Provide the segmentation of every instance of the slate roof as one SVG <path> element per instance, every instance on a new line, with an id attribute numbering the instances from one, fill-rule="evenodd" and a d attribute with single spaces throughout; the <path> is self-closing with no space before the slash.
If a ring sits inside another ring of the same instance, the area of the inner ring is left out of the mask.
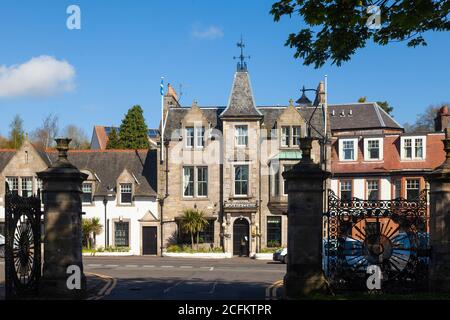
<path id="1" fill-rule="evenodd" d="M 106 195 L 108 186 L 112 187 L 116 187 L 118 178 L 125 169 L 136 178 L 135 191 L 136 196 L 156 196 L 157 184 L 157 150 L 70 150 L 68 154 L 68 160 L 80 170 L 89 170 L 101 181 L 97 181 L 94 195 Z M 17 151 L 11 150 L 0 149 L 0 173 L 5 168 Z M 51 150 L 43 151 L 38 148 L 35 148 L 38 153 L 49 166 L 57 160 L 58 155 L 56 150 Z"/>
<path id="2" fill-rule="evenodd" d="M 4 169 L 16 152 L 16 150 L 6 149 L 0 149 L 0 173 Z"/>
<path id="3" fill-rule="evenodd" d="M 96 195 L 106 195 L 108 186 L 112 187 L 116 187 L 118 178 L 125 169 L 136 178 L 135 189 L 135 196 L 156 196 L 157 184 L 157 158 L 156 150 L 104 150 L 100 151 L 96 150 L 70 150 L 68 154 L 68 160 L 80 170 L 88 170 L 97 176 L 100 181 L 97 181 L 97 187 L 94 193 Z M 57 160 L 57 151 L 46 152 L 53 163 Z"/>
<path id="4" fill-rule="evenodd" d="M 261 115 L 256 108 L 248 72 L 244 71 L 239 71 L 235 73 L 232 88 L 227 107 L 220 116 L 223 117 L 249 116 L 252 117 L 260 117 Z"/>
<path id="5" fill-rule="evenodd" d="M 403 127 L 399 124 L 390 116 L 376 103 L 353 103 L 351 104 L 341 104 L 329 105 L 328 108 L 331 130 L 343 130 L 366 129 L 387 128 L 403 130 Z"/>

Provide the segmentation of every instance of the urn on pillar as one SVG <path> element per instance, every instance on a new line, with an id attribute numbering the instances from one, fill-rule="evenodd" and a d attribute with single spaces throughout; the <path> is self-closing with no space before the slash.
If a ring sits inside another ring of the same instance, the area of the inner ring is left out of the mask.
<path id="1" fill-rule="evenodd" d="M 320 164 L 314 163 L 311 157 L 312 143 L 314 139 L 310 137 L 300 138 L 300 146 L 302 153 L 302 159 L 290 170 L 283 173 L 283 177 L 287 180 L 288 190 L 288 254 L 287 272 L 284 279 L 285 295 L 289 300 L 326 291 L 326 282 L 322 268 L 322 232 L 323 224 L 322 220 L 324 209 L 324 181 L 330 176 L 329 172 L 323 170 Z"/>
<path id="2" fill-rule="evenodd" d="M 43 183 L 44 225 L 44 258 L 42 284 L 41 291 L 44 297 L 59 299 L 81 299 L 85 297 L 86 289 L 86 279 L 83 272 L 82 253 L 82 230 L 81 226 L 82 208 L 81 196 L 82 190 L 82 182 L 87 179 L 87 175 L 81 172 L 69 162 L 68 157 L 69 144 L 72 139 L 57 139 L 58 160 L 47 170 L 37 173 L 38 177 Z"/>

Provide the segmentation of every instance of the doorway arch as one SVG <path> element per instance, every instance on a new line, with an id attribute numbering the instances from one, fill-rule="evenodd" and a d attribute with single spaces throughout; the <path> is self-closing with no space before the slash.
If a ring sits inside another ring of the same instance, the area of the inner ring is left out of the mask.
<path id="1" fill-rule="evenodd" d="M 249 223 L 247 219 L 243 218 L 239 218 L 234 221 L 233 228 L 233 255 L 242 256 L 249 256 L 249 245 L 250 241 L 249 232 Z"/>

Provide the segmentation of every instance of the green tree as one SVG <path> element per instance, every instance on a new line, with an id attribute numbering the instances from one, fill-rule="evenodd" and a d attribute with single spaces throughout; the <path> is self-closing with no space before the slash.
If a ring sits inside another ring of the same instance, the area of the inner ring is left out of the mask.
<path id="1" fill-rule="evenodd" d="M 377 101 L 377 104 L 387 113 L 391 115 L 392 111 L 393 113 L 394 108 L 392 106 L 391 107 L 387 101 Z"/>
<path id="2" fill-rule="evenodd" d="M 18 115 L 16 115 L 10 125 L 10 130 L 9 137 L 10 147 L 16 149 L 20 148 L 25 138 L 25 133 L 23 129 L 23 122 L 22 118 Z"/>
<path id="3" fill-rule="evenodd" d="M 96 217 L 95 217 L 91 219 L 82 219 L 82 230 L 83 238 L 86 243 L 88 249 L 91 249 L 90 237 L 93 236 L 93 240 L 94 248 L 96 247 L 96 236 L 97 236 L 102 233 L 103 229 L 103 227 L 101 223 L 100 224 L 100 219 Z"/>
<path id="4" fill-rule="evenodd" d="M 116 128 L 112 127 L 109 137 L 107 145 L 107 149 L 121 149 L 122 147 Z"/>
<path id="5" fill-rule="evenodd" d="M 197 237 L 197 248 L 198 250 L 199 238 L 199 233 L 204 230 L 208 222 L 207 221 L 204 216 L 204 213 L 197 210 L 190 209 L 186 209 L 183 213 L 181 220 L 181 226 L 182 232 L 189 234 L 191 239 L 191 247 L 193 250 L 194 242 L 194 235 L 198 236 Z"/>
<path id="6" fill-rule="evenodd" d="M 122 147 L 126 149 L 145 149 L 149 148 L 148 133 L 148 128 L 145 122 L 143 115 L 143 110 L 138 104 L 130 108 L 124 118 L 120 127 L 119 138 L 121 142 Z"/>
<path id="7" fill-rule="evenodd" d="M 91 249 L 90 238 L 92 232 L 92 228 L 90 219 L 82 219 L 82 231 L 83 239 L 86 244 L 87 249 Z"/>
<path id="8" fill-rule="evenodd" d="M 390 106 L 388 102 L 386 101 L 377 101 L 376 103 L 387 113 L 391 115 L 392 111 L 393 113 L 394 108 Z M 363 103 L 367 101 L 366 96 L 363 96 L 358 99 L 359 104 L 360 103 Z"/>
<path id="9" fill-rule="evenodd" d="M 450 10 L 450 1 L 430 0 L 413 1 L 408 0 L 280 0 L 273 4 L 270 13 L 277 22 L 284 16 L 298 15 L 306 27 L 295 33 L 289 35 L 285 45 L 295 49 L 294 57 L 304 59 L 304 65 L 314 65 L 317 69 L 329 60 L 338 66 L 350 59 L 357 49 L 364 48 L 370 40 L 379 45 L 386 45 L 392 42 L 407 41 L 407 47 L 423 46 L 427 45 L 423 34 L 428 31 L 450 31 L 450 23 L 447 18 Z M 380 8 L 380 29 L 371 30 L 368 25 L 373 25 L 373 15 L 367 11 L 372 4 Z"/>
<path id="10" fill-rule="evenodd" d="M 91 231 L 93 235 L 94 244 L 94 248 L 96 245 L 96 236 L 101 234 L 103 230 L 103 227 L 101 223 L 100 224 L 100 219 L 97 217 L 95 217 L 90 220 L 91 225 Z"/>

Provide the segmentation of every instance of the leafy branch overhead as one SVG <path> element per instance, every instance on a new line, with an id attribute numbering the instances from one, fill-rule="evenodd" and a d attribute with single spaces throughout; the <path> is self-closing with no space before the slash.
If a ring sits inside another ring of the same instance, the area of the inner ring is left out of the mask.
<path id="1" fill-rule="evenodd" d="M 349 60 L 356 50 L 365 47 L 370 40 L 379 45 L 386 45 L 392 42 L 406 41 L 408 47 L 424 46 L 428 45 L 423 34 L 428 31 L 450 31 L 450 23 L 448 19 L 450 8 L 450 0 L 401 0 L 397 1 L 389 0 L 280 0 L 273 4 L 270 13 L 277 22 L 284 16 L 298 15 L 306 26 L 297 33 L 291 33 L 285 45 L 295 49 L 295 58 L 303 58 L 305 66 L 313 64 L 317 69 L 329 60 L 338 66 Z M 371 29 L 366 25 L 372 14 L 367 11 L 370 5 L 378 6 L 380 10 L 380 29 Z"/>

